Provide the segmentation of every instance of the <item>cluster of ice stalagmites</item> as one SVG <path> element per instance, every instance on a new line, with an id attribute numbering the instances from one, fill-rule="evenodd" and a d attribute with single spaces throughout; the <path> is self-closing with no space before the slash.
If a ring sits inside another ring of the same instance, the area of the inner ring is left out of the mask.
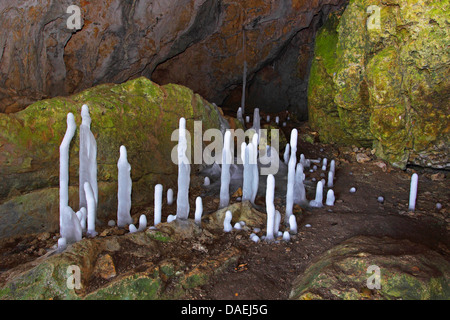
<path id="1" fill-rule="evenodd" d="M 85 231 L 87 236 L 96 236 L 95 225 L 96 213 L 98 202 L 97 171 L 97 164 L 96 160 L 97 148 L 95 139 L 90 129 L 91 120 L 88 106 L 83 104 L 81 112 L 82 122 L 80 126 L 79 179 L 80 184 L 79 186 L 80 210 L 76 212 L 69 206 L 69 154 L 70 144 L 74 136 L 76 129 L 76 125 L 73 113 L 68 113 L 67 118 L 67 127 L 66 132 L 60 147 L 60 230 L 61 240 L 57 242 L 60 249 L 64 249 L 66 245 L 79 241 Z"/>

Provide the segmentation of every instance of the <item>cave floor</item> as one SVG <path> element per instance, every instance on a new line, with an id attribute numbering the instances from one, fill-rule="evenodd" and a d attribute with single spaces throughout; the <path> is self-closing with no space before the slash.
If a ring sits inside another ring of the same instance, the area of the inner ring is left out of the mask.
<path id="1" fill-rule="evenodd" d="M 241 252 L 238 260 L 210 279 L 207 284 L 190 290 L 182 299 L 211 299 L 215 300 L 230 299 L 263 300 L 288 299 L 294 279 L 308 268 L 314 260 L 326 251 L 346 240 L 358 235 L 385 236 L 400 239 L 405 239 L 422 244 L 448 258 L 450 257 L 450 240 L 449 236 L 450 217 L 448 209 L 450 196 L 448 185 L 448 174 L 444 171 L 419 168 L 410 168 L 404 171 L 392 167 L 371 155 L 368 149 L 341 148 L 316 142 L 310 143 L 299 139 L 298 153 L 304 153 L 307 158 L 325 157 L 336 160 L 336 177 L 334 189 L 337 201 L 333 207 L 326 206 L 319 208 L 302 208 L 296 205 L 294 209 L 298 224 L 298 234 L 291 237 L 291 242 L 279 241 L 272 243 L 261 242 L 255 243 L 249 240 L 250 231 L 237 230 L 214 237 L 206 246 L 209 256 L 233 247 Z M 0 286 L 2 282 L 2 273 L 45 254 L 47 250 L 57 243 L 58 233 L 44 233 L 4 239 L 0 242 Z M 202 195 L 205 215 L 218 209 L 219 198 L 202 188 L 203 176 L 192 176 L 190 193 L 191 213 L 195 207 L 195 197 Z M 415 212 L 408 212 L 408 205 L 410 178 L 413 172 L 417 172 L 419 176 L 418 194 Z M 142 213 L 146 213 L 148 221 L 153 221 L 152 208 L 133 208 L 133 216 L 136 221 Z M 114 227 L 99 229 L 100 236 L 119 235 L 127 232 Z M 176 206 L 164 204 L 162 221 L 166 221 L 167 215 L 176 213 Z M 279 197 L 275 199 L 275 207 L 284 215 L 285 208 L 284 198 Z M 357 153 L 366 153 L 371 158 L 361 163 L 356 161 Z M 265 195 L 260 192 L 255 203 L 264 208 Z M 191 252 L 195 241 L 191 244 L 185 241 L 181 247 Z M 307 132 L 314 137 L 306 125 L 300 125 L 299 133 Z M 308 200 L 313 199 L 315 191 L 311 187 L 308 191 Z M 384 203 L 376 201 L 379 196 L 384 196 Z M 312 173 L 307 172 L 307 179 L 316 174 L 320 171 Z M 236 202 L 237 193 L 231 197 L 231 203 Z M 198 259 L 192 255 L 192 264 L 198 263 Z M 284 128 L 287 138 L 291 128 Z M 351 187 L 357 188 L 355 193 L 348 192 Z M 438 202 L 442 204 L 442 209 L 435 208 Z"/>

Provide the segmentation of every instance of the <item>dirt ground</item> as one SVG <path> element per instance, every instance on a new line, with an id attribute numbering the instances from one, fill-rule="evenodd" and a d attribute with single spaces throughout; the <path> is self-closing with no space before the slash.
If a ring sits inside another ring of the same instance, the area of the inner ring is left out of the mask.
<path id="1" fill-rule="evenodd" d="M 280 240 L 275 243 L 267 243 L 263 241 L 256 243 L 249 240 L 249 231 L 237 230 L 225 234 L 207 244 L 206 250 L 212 255 L 233 246 L 243 252 L 239 261 L 211 279 L 208 284 L 191 290 L 184 299 L 199 299 L 226 300 L 230 299 L 263 300 L 288 299 L 294 279 L 306 269 L 318 256 L 345 240 L 358 235 L 389 236 L 393 238 L 406 239 L 423 244 L 445 256 L 450 258 L 450 239 L 449 234 L 450 218 L 448 206 L 450 197 L 448 171 L 418 168 L 409 168 L 405 171 L 393 168 L 372 156 L 369 149 L 341 148 L 316 142 L 313 144 L 299 139 L 298 154 L 304 153 L 307 158 L 325 157 L 336 160 L 336 177 L 334 189 L 336 201 L 333 207 L 326 206 L 319 208 L 297 208 L 298 234 L 291 237 L 290 243 Z M 0 245 L 0 285 L 2 272 L 41 256 L 57 243 L 58 233 L 44 233 L 36 235 L 22 236 L 1 240 Z M 204 215 L 217 210 L 218 197 L 207 193 L 201 185 L 202 177 L 193 178 L 191 190 L 191 208 L 195 208 L 195 198 L 199 195 L 203 195 Z M 412 172 L 417 172 L 419 176 L 418 194 L 415 212 L 408 212 L 408 205 L 410 179 Z M 152 208 L 134 208 L 134 216 L 135 220 L 141 213 L 146 213 L 148 220 L 152 219 Z M 176 206 L 168 206 L 164 204 L 162 221 L 170 214 L 175 214 Z M 285 199 L 281 197 L 275 200 L 276 209 L 284 213 Z M 370 159 L 362 163 L 356 161 L 356 153 L 366 153 Z M 297 124 L 300 133 L 307 133 L 314 136 L 305 124 Z M 115 234 L 127 232 L 105 228 L 98 233 Z M 309 200 L 314 198 L 315 188 L 309 187 L 306 192 Z M 264 207 L 265 196 L 260 193 L 256 203 Z M 321 170 L 311 173 L 307 171 L 307 179 L 316 175 L 319 179 Z M 289 137 L 291 127 L 284 127 L 285 135 Z M 188 250 L 192 245 L 186 242 L 182 245 Z M 348 192 L 351 187 L 357 188 L 355 193 Z M 376 200 L 380 196 L 384 197 L 383 203 Z M 436 203 L 441 203 L 442 209 L 436 208 Z M 232 197 L 231 202 L 235 202 L 237 197 Z"/>

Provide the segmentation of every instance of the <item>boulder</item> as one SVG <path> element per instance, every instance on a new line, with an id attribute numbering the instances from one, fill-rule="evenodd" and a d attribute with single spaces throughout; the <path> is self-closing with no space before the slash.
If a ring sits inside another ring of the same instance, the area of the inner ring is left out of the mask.
<path id="1" fill-rule="evenodd" d="M 315 260 L 309 268 L 295 279 L 290 295 L 290 299 L 307 300 L 313 299 L 340 300 L 360 300 L 364 299 L 389 300 L 427 300 L 446 299 L 450 298 L 449 281 L 450 264 L 446 257 L 435 251 L 423 245 L 406 240 L 400 240 L 387 237 L 380 238 L 371 236 L 356 236 L 327 251 Z M 377 283 L 377 272 L 379 272 L 379 287 Z"/>
<path id="2" fill-rule="evenodd" d="M 312 63 L 308 94 L 310 126 L 319 132 L 322 141 L 349 145 L 353 144 L 376 148 L 376 156 L 404 169 L 408 163 L 437 168 L 448 168 L 450 139 L 449 131 L 450 109 L 450 88 L 448 80 L 450 68 L 449 51 L 449 31 L 445 13 L 450 9 L 448 2 L 437 1 L 413 2 L 405 0 L 384 1 L 351 0 L 345 10 L 332 13 L 316 37 L 315 56 Z M 367 26 L 367 22 L 377 15 L 377 10 L 371 10 L 370 6 L 379 8 L 380 24 Z"/>

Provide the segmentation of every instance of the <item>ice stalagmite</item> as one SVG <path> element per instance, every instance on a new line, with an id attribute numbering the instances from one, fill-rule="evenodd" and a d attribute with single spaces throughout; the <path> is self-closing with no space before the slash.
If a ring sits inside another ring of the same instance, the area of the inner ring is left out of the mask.
<path id="1" fill-rule="evenodd" d="M 62 223 L 63 227 L 61 230 L 61 238 L 64 238 L 67 244 L 74 243 L 82 239 L 82 228 L 79 220 L 76 214 L 70 206 L 66 206 L 63 210 L 62 215 Z"/>
<path id="2" fill-rule="evenodd" d="M 239 107 L 237 111 L 237 120 L 241 122 L 242 126 L 243 125 L 245 124 L 243 116 L 243 112 L 242 107 Z"/>
<path id="3" fill-rule="evenodd" d="M 327 193 L 326 204 L 328 206 L 333 206 L 335 201 L 335 197 L 334 192 L 332 189 L 329 189 Z"/>
<path id="4" fill-rule="evenodd" d="M 67 113 L 67 128 L 62 142 L 60 146 L 60 166 L 59 187 L 60 185 L 59 196 L 60 228 L 60 233 L 63 237 L 64 232 L 65 232 L 64 228 L 66 227 L 63 222 L 68 220 L 63 218 L 63 214 L 69 204 L 69 153 L 70 143 L 75 133 L 76 127 L 73 113 Z"/>
<path id="5" fill-rule="evenodd" d="M 178 181 L 177 204 L 177 211 L 176 215 L 177 219 L 184 220 L 188 218 L 190 208 L 189 203 L 189 196 L 190 174 L 190 165 L 189 160 L 186 155 L 187 147 L 188 147 L 186 135 L 186 121 L 184 118 L 180 118 L 179 123 L 179 129 L 178 154 Z"/>
<path id="6" fill-rule="evenodd" d="M 322 167 L 322 171 L 326 171 L 327 165 L 327 158 L 324 158 L 323 161 Z"/>
<path id="7" fill-rule="evenodd" d="M 146 229 L 147 225 L 147 219 L 145 215 L 143 214 L 142 213 L 139 219 L 139 226 L 138 231 L 144 231 Z"/>
<path id="8" fill-rule="evenodd" d="M 118 170 L 118 200 L 117 223 L 118 227 L 124 227 L 128 224 L 132 224 L 132 220 L 130 212 L 131 208 L 131 196 L 132 188 L 131 171 L 131 167 L 127 159 L 127 151 L 125 146 L 120 146 L 120 156 L 117 164 Z"/>
<path id="9" fill-rule="evenodd" d="M 333 177 L 335 174 L 335 160 L 331 160 L 330 165 L 330 167 L 329 171 L 332 172 L 333 172 Z"/>
<path id="10" fill-rule="evenodd" d="M 253 172 L 252 168 L 250 164 L 250 159 L 252 155 L 253 151 L 251 144 L 250 142 L 248 146 L 244 141 L 241 146 L 243 152 L 241 153 L 242 157 L 244 170 L 243 177 L 243 187 L 242 191 L 243 193 L 242 197 L 242 201 L 246 201 L 251 200 L 253 192 L 252 193 L 253 177 Z"/>
<path id="11" fill-rule="evenodd" d="M 290 232 L 292 234 L 297 234 L 297 223 L 295 215 L 291 215 L 289 218 L 289 222 Z"/>
<path id="12" fill-rule="evenodd" d="M 80 222 L 81 227 L 83 232 L 87 231 L 86 230 L 87 216 L 87 212 L 85 207 L 83 207 L 76 213 L 78 218 L 78 219 Z"/>
<path id="13" fill-rule="evenodd" d="M 410 191 L 409 202 L 409 206 L 408 208 L 410 211 L 414 211 L 415 209 L 416 199 L 417 195 L 418 183 L 418 177 L 417 173 L 414 173 L 411 178 Z"/>
<path id="14" fill-rule="evenodd" d="M 224 136 L 224 145 L 222 155 L 222 162 L 221 179 L 220 194 L 220 198 L 219 207 L 222 208 L 228 206 L 230 201 L 229 186 L 231 177 L 230 174 L 230 166 L 232 162 L 231 155 L 231 131 L 227 130 Z"/>
<path id="15" fill-rule="evenodd" d="M 225 215 L 224 222 L 224 232 L 231 232 L 232 230 L 231 219 L 232 221 L 232 212 L 228 210 Z"/>
<path id="16" fill-rule="evenodd" d="M 266 193 L 266 210 L 267 214 L 266 237 L 266 241 L 273 241 L 274 239 L 275 212 L 274 199 L 275 184 L 275 180 L 274 175 L 270 174 L 267 176 Z"/>
<path id="17" fill-rule="evenodd" d="M 305 178 L 303 166 L 301 163 L 298 163 L 296 169 L 295 173 L 294 190 L 294 204 L 300 204 L 298 205 L 305 204 L 307 201 L 306 196 L 306 192 L 305 187 L 303 182 Z"/>
<path id="18" fill-rule="evenodd" d="M 86 197 L 87 207 L 87 235 L 91 237 L 97 236 L 97 232 L 95 231 L 96 211 L 96 205 L 94 193 L 91 186 L 89 182 L 85 182 L 84 185 L 84 189 Z"/>
<path id="19" fill-rule="evenodd" d="M 327 186 L 328 188 L 332 188 L 334 183 L 334 171 L 331 171 L 331 169 L 328 173 L 328 179 Z"/>
<path id="20" fill-rule="evenodd" d="M 251 158 L 250 160 L 251 162 L 251 167 L 253 171 L 252 192 L 251 203 L 255 204 L 255 200 L 257 195 L 259 184 L 259 179 L 258 158 L 258 146 L 259 136 L 258 134 L 254 134 L 252 138 L 252 153 L 250 154 Z"/>
<path id="21" fill-rule="evenodd" d="M 200 224 L 201 224 L 201 219 L 203 212 L 203 208 L 202 199 L 200 196 L 196 198 L 196 206 L 194 218 L 195 223 Z"/>
<path id="22" fill-rule="evenodd" d="M 290 153 L 290 145 L 291 144 L 287 143 L 285 149 L 284 156 L 283 154 L 284 163 L 287 165 L 289 161 Z"/>
<path id="23" fill-rule="evenodd" d="M 287 186 L 286 197 L 286 212 L 285 219 L 287 220 L 293 212 L 294 198 L 295 173 L 295 169 L 296 165 L 295 158 L 291 156 L 289 161 L 288 168 Z"/>
<path id="24" fill-rule="evenodd" d="M 157 184 L 154 189 L 154 226 L 158 225 L 161 221 L 162 207 L 162 201 L 163 187 L 161 184 Z"/>
<path id="25" fill-rule="evenodd" d="M 168 205 L 172 205 L 173 203 L 173 189 L 169 188 L 167 191 L 167 203 Z"/>
<path id="26" fill-rule="evenodd" d="M 253 128 L 258 136 L 258 142 L 259 144 L 260 128 L 260 119 L 259 108 L 255 108 L 254 110 L 253 123 Z"/>
<path id="27" fill-rule="evenodd" d="M 93 192 L 96 206 L 98 206 L 98 195 L 97 172 L 97 144 L 94 136 L 90 129 L 91 123 L 91 119 L 88 106 L 84 104 L 81 111 L 82 122 L 80 126 L 80 135 L 79 158 L 79 208 L 86 207 L 87 205 L 86 197 L 84 189 L 84 183 L 89 182 Z"/>
<path id="28" fill-rule="evenodd" d="M 316 195 L 315 200 L 310 201 L 309 205 L 312 207 L 322 207 L 323 205 L 323 182 L 321 181 L 320 180 L 317 184 L 316 191 Z"/>

